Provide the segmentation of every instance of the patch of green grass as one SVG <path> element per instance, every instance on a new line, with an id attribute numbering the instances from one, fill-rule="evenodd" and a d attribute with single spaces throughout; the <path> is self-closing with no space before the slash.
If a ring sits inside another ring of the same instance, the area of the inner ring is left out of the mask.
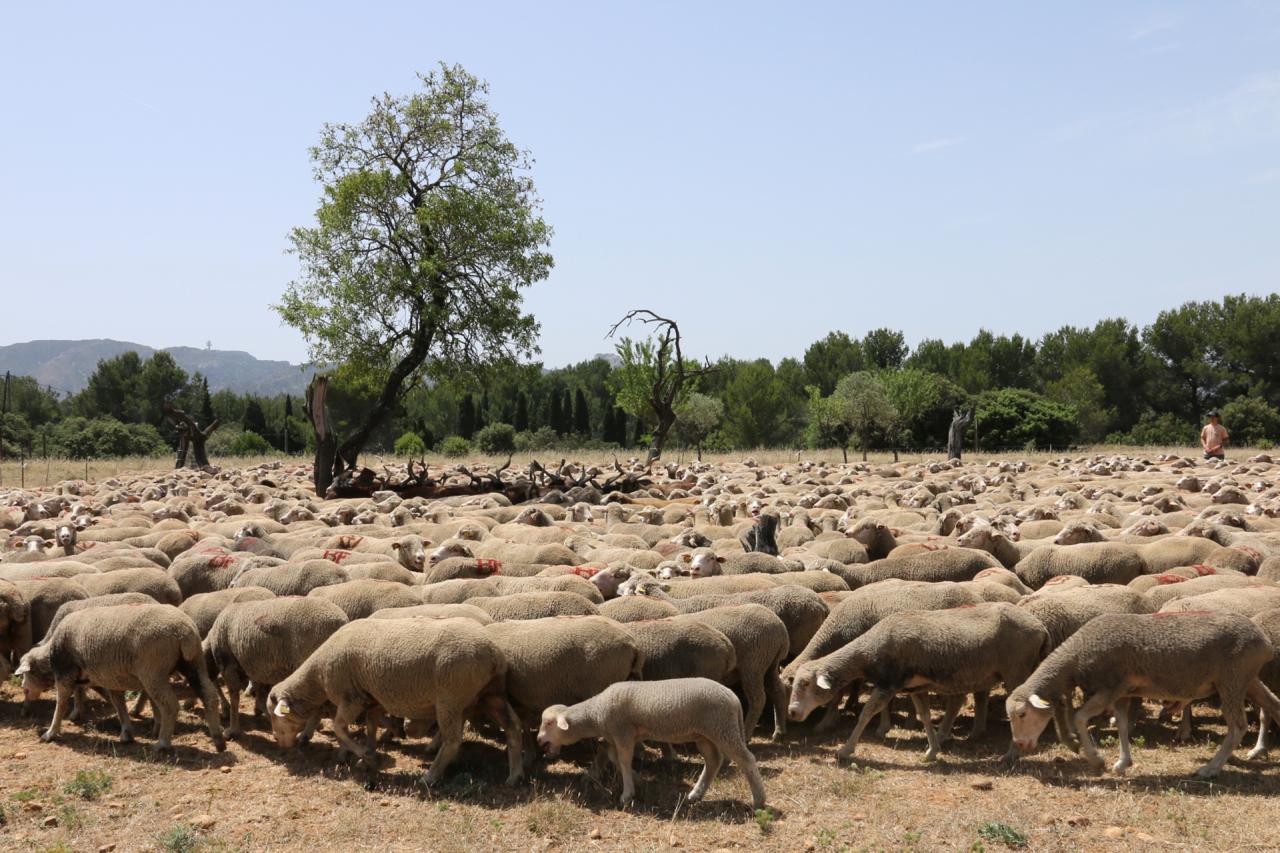
<path id="1" fill-rule="evenodd" d="M 193 828 L 184 824 L 175 824 L 155 838 L 159 846 L 170 853 L 195 853 L 203 847 L 203 837 Z"/>
<path id="2" fill-rule="evenodd" d="M 1021 848 L 1027 846 L 1028 840 L 1025 834 L 1006 824 L 996 821 L 987 821 L 978 828 L 978 833 L 981 838 L 994 843 L 999 843 L 1011 848 Z"/>
<path id="3" fill-rule="evenodd" d="M 39 849 L 39 853 L 74 853 L 73 849 L 64 843 L 60 842 L 52 846 Z"/>
<path id="4" fill-rule="evenodd" d="M 25 802 L 36 799 L 40 795 L 40 791 L 35 788 L 26 788 L 15 792 L 10 795 L 10 799 L 19 802 Z"/>
<path id="5" fill-rule="evenodd" d="M 62 786 L 65 793 L 76 795 L 86 800 L 95 800 L 111 789 L 113 781 L 109 774 L 101 770 L 77 771 L 73 780 Z"/>
<path id="6" fill-rule="evenodd" d="M 912 848 L 922 840 L 922 833 L 917 831 L 909 831 L 904 833 L 903 838 L 904 844 Z"/>
<path id="7" fill-rule="evenodd" d="M 58 815 L 60 825 L 69 830 L 74 830 L 79 828 L 83 822 L 83 818 L 78 808 L 72 804 L 64 804 L 60 809 Z"/>
<path id="8" fill-rule="evenodd" d="M 773 822 L 775 818 L 774 812 L 767 808 L 755 809 L 754 815 L 754 819 L 763 834 L 767 834 L 771 831 Z"/>

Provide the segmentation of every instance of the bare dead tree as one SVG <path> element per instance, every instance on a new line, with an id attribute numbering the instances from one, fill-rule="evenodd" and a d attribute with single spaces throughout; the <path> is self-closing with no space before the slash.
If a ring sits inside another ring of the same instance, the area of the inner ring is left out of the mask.
<path id="1" fill-rule="evenodd" d="M 675 406 L 686 386 L 715 369 L 707 362 L 701 367 L 692 367 L 683 358 L 681 333 L 676 322 L 647 309 L 633 309 L 611 327 L 606 337 L 612 338 L 618 329 L 635 321 L 654 327 L 657 337 L 657 344 L 650 387 L 645 391 L 646 402 L 657 420 L 647 458 L 650 463 L 660 457 L 668 434 L 676 419 Z"/>
<path id="2" fill-rule="evenodd" d="M 198 468 L 206 467 L 210 465 L 206 449 L 207 440 L 221 423 L 217 417 L 202 430 L 198 424 L 189 414 L 173 405 L 171 401 L 165 401 L 162 406 L 165 417 L 170 421 L 178 432 L 179 438 L 175 468 L 191 467 Z"/>
<path id="3" fill-rule="evenodd" d="M 955 409 L 948 436 L 948 459 L 961 459 L 964 432 L 973 417 L 973 412 L 963 412 Z"/>
<path id="4" fill-rule="evenodd" d="M 323 374 L 314 376 L 306 389 L 304 405 L 304 414 L 311 423 L 317 440 L 313 469 L 313 481 L 318 495 L 325 495 L 330 486 L 345 470 L 355 466 L 346 463 L 339 451 L 336 432 L 333 428 L 326 401 L 329 377 Z"/>

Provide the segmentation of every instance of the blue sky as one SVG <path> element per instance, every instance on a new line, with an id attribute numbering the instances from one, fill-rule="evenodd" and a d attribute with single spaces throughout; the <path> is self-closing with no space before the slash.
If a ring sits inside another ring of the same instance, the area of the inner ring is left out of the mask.
<path id="1" fill-rule="evenodd" d="M 626 309 L 641 305 L 680 319 L 690 352 L 780 359 L 834 329 L 900 328 L 912 344 L 923 338 L 968 339 L 980 328 L 1031 335 L 1112 315 L 1147 324 L 1161 308 L 1231 292 L 1268 293 L 1280 287 L 1280 3 L 897 3 L 367 4 L 5 4 L 0 14 L 0 284 L 7 315 L 0 344 L 41 337 L 114 337 L 159 346 L 204 344 L 301 361 L 306 344 L 268 309 L 296 269 L 284 251 L 289 228 L 310 221 L 318 195 L 305 154 L 324 122 L 358 120 L 376 92 L 406 93 L 436 61 L 459 62 L 491 84 L 491 102 L 511 140 L 532 152 L 557 266 L 551 278 L 528 291 L 527 306 L 541 319 L 543 360 L 562 365 L 608 349 L 605 330 Z"/>

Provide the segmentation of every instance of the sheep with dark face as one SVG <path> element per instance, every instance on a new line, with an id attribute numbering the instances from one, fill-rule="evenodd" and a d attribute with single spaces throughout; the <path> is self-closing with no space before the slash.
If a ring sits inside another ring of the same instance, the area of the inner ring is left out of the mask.
<path id="1" fill-rule="evenodd" d="M 1176 614 L 1102 614 L 1091 620 L 1053 651 L 1027 680 L 1011 692 L 1005 704 L 1018 754 L 1031 751 L 1058 704 L 1078 687 L 1084 691 L 1085 701 L 1074 714 L 1074 725 L 1087 761 L 1098 770 L 1104 766 L 1088 729 L 1089 720 L 1110 708 L 1114 709 L 1121 754 L 1112 769 L 1121 774 L 1131 765 L 1127 698 L 1140 697 L 1180 702 L 1202 699 L 1217 693 L 1229 729 L 1218 751 L 1196 774 L 1203 778 L 1216 776 L 1242 738 L 1246 727 L 1244 701 L 1247 696 L 1274 717 L 1280 714 L 1280 701 L 1258 680 L 1259 671 L 1274 655 L 1266 636 L 1250 619 L 1235 614 L 1190 611 Z"/>

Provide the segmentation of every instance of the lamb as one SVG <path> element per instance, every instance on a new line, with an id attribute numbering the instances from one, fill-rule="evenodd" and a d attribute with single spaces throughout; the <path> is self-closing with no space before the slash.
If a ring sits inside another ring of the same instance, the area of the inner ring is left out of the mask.
<path id="1" fill-rule="evenodd" d="M 280 596 L 307 595 L 311 590 L 324 586 L 343 583 L 349 580 L 347 573 L 335 564 L 322 560 L 313 560 L 298 564 L 288 564 L 277 566 L 245 569 L 237 574 L 231 582 L 232 587 L 261 586 Z"/>
<path id="2" fill-rule="evenodd" d="M 625 807 L 635 799 L 635 784 L 631 761 L 637 741 L 650 740 L 666 743 L 695 743 L 707 762 L 701 775 L 686 799 L 696 802 L 702 798 L 726 757 L 741 768 L 750 785 L 754 810 L 765 807 L 765 790 L 755 759 L 749 750 L 740 704 L 731 690 L 706 678 L 679 678 L 658 683 L 618 682 L 599 694 L 573 706 L 555 705 L 543 711 L 537 739 L 542 748 L 556 748 L 590 737 L 603 738 L 624 782 L 620 801 Z"/>
<path id="3" fill-rule="evenodd" d="M 1147 571 L 1148 567 L 1135 546 L 1118 543 L 1100 542 L 1065 546 L 1047 545 L 1036 548 L 1018 563 L 1015 570 L 1021 580 L 1032 589 L 1039 589 L 1052 577 L 1064 575 L 1080 576 L 1091 583 L 1109 583 L 1126 584 Z"/>
<path id="4" fill-rule="evenodd" d="M 138 592 L 148 595 L 159 603 L 177 605 L 183 600 L 180 586 L 165 572 L 157 568 L 134 568 L 78 576 L 77 580 L 91 596 L 97 596 L 128 592 Z"/>
<path id="5" fill-rule="evenodd" d="M 240 694 L 251 680 L 262 705 L 270 688 L 286 678 L 333 633 L 348 622 L 348 617 L 336 603 L 309 596 L 267 599 L 229 604 L 217 618 L 203 643 L 206 654 L 227 686 L 230 700 L 223 704 L 229 709 L 228 737 L 240 737 Z"/>
<path id="6" fill-rule="evenodd" d="M 173 605 L 146 604 L 83 609 L 64 618 L 46 642 L 28 652 L 15 674 L 24 675 L 24 690 L 28 702 L 50 688 L 56 689 L 55 711 L 50 726 L 40 738 L 47 742 L 58 738 L 77 683 L 86 682 L 107 692 L 121 722 L 121 741 L 128 744 L 133 738 L 123 691 L 138 690 L 146 692 L 159 719 L 159 735 L 153 748 L 158 752 L 169 752 L 179 704 L 169 678 L 175 671 L 180 672 L 202 701 L 208 731 L 218 752 L 226 750 L 217 711 L 217 689 L 210 680 L 198 635 L 191 620 Z"/>
<path id="7" fill-rule="evenodd" d="M 946 548 L 902 557 L 891 557 L 861 565 L 852 566 L 837 572 L 852 589 L 888 579 L 923 581 L 963 581 L 972 579 L 978 572 L 988 568 L 999 568 L 1002 564 L 992 555 L 983 551 L 959 548 Z"/>
<path id="8" fill-rule="evenodd" d="M 757 727 L 767 699 L 774 707 L 773 739 L 780 739 L 785 732 L 786 692 L 779 677 L 779 668 L 789 652 L 790 640 L 786 626 L 770 609 L 758 604 L 747 603 L 731 606 L 721 606 L 682 615 L 673 619 L 675 623 L 694 622 L 709 626 L 723 633 L 734 646 L 736 670 L 727 677 L 727 685 L 739 684 L 746 699 L 744 716 L 745 732 L 749 739 Z"/>
<path id="9" fill-rule="evenodd" d="M 1265 634 L 1250 619 L 1236 614 L 1196 612 L 1171 614 L 1104 614 L 1094 618 L 1051 653 L 1025 682 L 1011 692 L 1005 703 L 1018 756 L 1031 751 L 1052 714 L 1054 706 L 1080 686 L 1086 699 L 1074 715 L 1075 728 L 1087 761 L 1098 770 L 1104 766 L 1088 729 L 1089 720 L 1111 707 L 1115 712 L 1121 755 L 1112 768 L 1122 774 L 1131 764 L 1127 697 L 1141 697 L 1187 702 L 1218 694 L 1228 731 L 1215 756 L 1195 774 L 1203 779 L 1217 775 L 1243 736 L 1246 726 L 1244 703 L 1246 696 L 1275 718 L 1280 712 L 1280 701 L 1257 679 L 1261 669 L 1274 655 Z"/>
<path id="10" fill-rule="evenodd" d="M 485 628 L 485 633 L 501 650 L 507 661 L 507 696 L 525 731 L 536 730 L 543 710 L 552 705 L 581 702 L 599 693 L 614 683 L 641 676 L 643 658 L 635 642 L 622 626 L 597 615 L 578 618 L 555 618 L 495 623 Z"/>
<path id="11" fill-rule="evenodd" d="M 418 606 L 422 603 L 420 595 L 412 588 L 392 581 L 365 579 L 318 587 L 310 591 L 306 597 L 328 601 L 340 608 L 348 620 L 366 618 L 376 611 L 389 608 Z"/>
<path id="12" fill-rule="evenodd" d="M 275 597 L 274 593 L 260 587 L 237 587 L 219 591 L 197 594 L 183 601 L 179 609 L 191 618 L 196 625 L 199 636 L 204 639 L 223 609 L 233 603 L 263 600 Z"/>
<path id="13" fill-rule="evenodd" d="M 359 746 L 346 731 L 362 713 L 387 714 L 411 720 L 435 720 L 439 728 L 439 748 L 424 781 L 428 786 L 438 783 L 456 756 L 462 741 L 463 725 L 470 709 L 480 705 L 495 712 L 507 736 L 510 783 L 522 778 L 521 722 L 505 698 L 507 662 L 498 646 L 484 633 L 486 629 L 466 618 L 432 620 L 356 620 L 337 630 L 295 671 L 271 690 L 268 700 L 274 737 L 282 748 L 291 748 L 310 721 L 322 714 L 328 704 L 334 705 L 333 731 L 342 746 L 365 761 L 371 769 L 379 766 L 373 741 Z"/>
<path id="14" fill-rule="evenodd" d="M 541 591 L 510 594 L 493 597 L 480 597 L 468 599 L 468 603 L 483 610 L 495 621 L 526 620 L 539 620 L 560 616 L 578 616 L 599 615 L 599 610 L 592 602 L 572 592 L 556 591 Z"/>

